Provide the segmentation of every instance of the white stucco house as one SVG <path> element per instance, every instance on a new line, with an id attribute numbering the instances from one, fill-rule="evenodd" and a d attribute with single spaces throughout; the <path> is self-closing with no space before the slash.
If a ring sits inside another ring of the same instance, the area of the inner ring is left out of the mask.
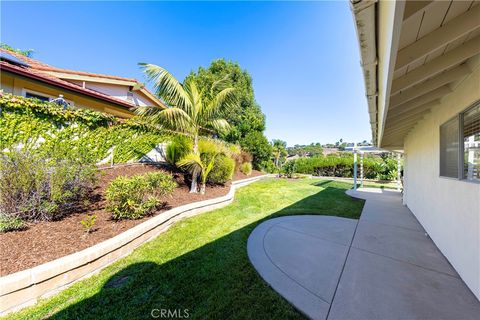
<path id="1" fill-rule="evenodd" d="M 403 152 L 404 156 L 404 203 L 414 214 L 428 234 L 474 294 L 480 299 L 480 6 L 478 1 L 394 1 L 350 0 L 359 41 L 373 140 L 376 147 Z"/>

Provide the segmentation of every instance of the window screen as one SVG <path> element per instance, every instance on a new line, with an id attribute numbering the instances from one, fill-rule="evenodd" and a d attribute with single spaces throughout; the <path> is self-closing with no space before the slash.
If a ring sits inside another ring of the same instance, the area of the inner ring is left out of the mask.
<path id="1" fill-rule="evenodd" d="M 38 99 L 42 101 L 48 102 L 49 100 L 49 98 L 44 96 L 39 95 L 27 92 L 26 91 L 25 97 L 28 98 L 34 98 Z"/>
<path id="2" fill-rule="evenodd" d="M 459 164 L 459 122 L 457 117 L 453 119 L 440 126 L 440 175 L 447 177 L 458 178 L 459 176 L 458 172 Z"/>
<path id="3" fill-rule="evenodd" d="M 475 106 L 468 110 L 463 115 L 463 130 L 464 152 L 463 175 L 463 179 L 480 181 L 480 103 L 477 103 Z"/>

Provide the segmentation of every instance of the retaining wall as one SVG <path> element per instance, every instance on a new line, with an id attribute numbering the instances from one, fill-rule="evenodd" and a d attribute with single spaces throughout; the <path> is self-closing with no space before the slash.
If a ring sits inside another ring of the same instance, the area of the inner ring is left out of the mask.
<path id="1" fill-rule="evenodd" d="M 0 316 L 36 303 L 39 298 L 44 298 L 57 293 L 76 282 L 97 272 L 121 258 L 131 253 L 134 249 L 165 231 L 176 221 L 202 213 L 227 206 L 233 201 L 236 189 L 270 176 L 271 175 L 263 175 L 233 182 L 228 194 L 220 197 L 192 203 L 177 207 L 162 213 L 114 237 L 83 250 L 60 258 L 29 269 L 14 273 L 0 278 Z"/>

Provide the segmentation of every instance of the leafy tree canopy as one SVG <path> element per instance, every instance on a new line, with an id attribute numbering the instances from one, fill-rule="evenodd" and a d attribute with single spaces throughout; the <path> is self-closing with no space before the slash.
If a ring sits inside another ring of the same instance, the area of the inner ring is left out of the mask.
<path id="1" fill-rule="evenodd" d="M 314 157 L 321 156 L 323 153 L 323 149 L 320 143 L 312 143 L 309 145 L 296 145 L 292 147 L 287 147 L 287 151 L 290 156 L 297 155 L 301 156 L 302 157 Z"/>
<path id="2" fill-rule="evenodd" d="M 226 119 L 231 126 L 230 132 L 221 137 L 229 142 L 238 143 L 250 133 L 254 131 L 263 132 L 265 129 L 265 117 L 255 100 L 252 79 L 246 70 L 242 70 L 240 64 L 222 59 L 218 59 L 213 61 L 208 68 L 199 67 L 196 72 L 192 71 L 185 80 L 194 79 L 199 89 L 207 101 L 213 98 L 209 90 L 214 82 L 223 79 L 228 79 L 232 87 L 235 88 L 235 92 L 239 103 L 234 107 L 223 110 L 222 118 Z"/>
<path id="3" fill-rule="evenodd" d="M 256 169 L 260 169 L 265 162 L 272 161 L 270 160 L 272 153 L 272 145 L 268 141 L 268 139 L 264 136 L 262 132 L 258 131 L 252 131 L 245 136 L 240 142 L 242 148 L 248 152 L 253 155 L 253 164 Z"/>

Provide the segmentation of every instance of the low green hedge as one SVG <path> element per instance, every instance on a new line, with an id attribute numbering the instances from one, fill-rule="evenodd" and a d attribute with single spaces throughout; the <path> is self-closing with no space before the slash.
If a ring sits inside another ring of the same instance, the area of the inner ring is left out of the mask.
<path id="1" fill-rule="evenodd" d="M 327 157 L 300 158 L 295 160 L 295 173 L 310 174 L 320 176 L 345 177 L 353 177 L 353 169 L 354 165 L 353 156 L 345 156 L 341 157 L 335 156 L 325 156 Z M 397 163 L 395 159 L 385 158 L 387 159 L 366 157 L 363 161 L 364 177 L 368 179 L 391 180 L 395 180 L 397 173 Z M 360 161 L 358 161 L 358 166 L 360 166 Z"/>

